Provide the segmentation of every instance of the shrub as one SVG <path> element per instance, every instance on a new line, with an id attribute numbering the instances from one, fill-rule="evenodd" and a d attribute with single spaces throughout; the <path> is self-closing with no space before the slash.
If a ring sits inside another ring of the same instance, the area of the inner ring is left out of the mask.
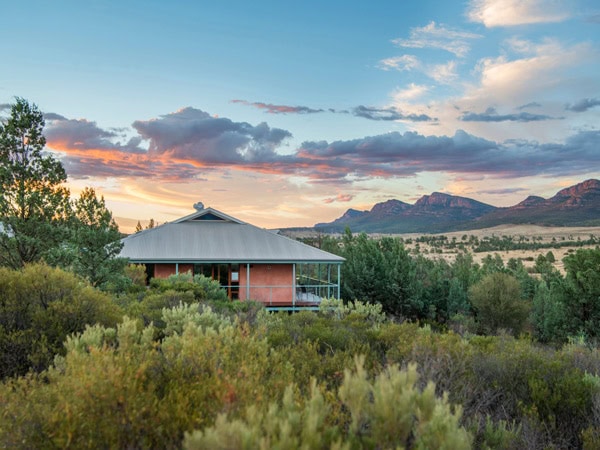
<path id="1" fill-rule="evenodd" d="M 463 449 L 470 448 L 471 436 L 459 423 L 461 413 L 459 407 L 454 409 L 448 403 L 445 397 L 439 398 L 435 396 L 435 388 L 431 383 L 422 391 L 416 387 L 418 376 L 414 365 L 403 371 L 392 365 L 373 380 L 369 380 L 363 366 L 363 360 L 359 358 L 354 371 L 346 370 L 343 383 L 339 390 L 335 401 L 341 402 L 347 411 L 347 422 L 337 425 L 329 420 L 330 412 L 324 396 L 316 387 L 316 382 L 312 383 L 310 398 L 300 406 L 294 398 L 292 385 L 288 388 L 281 404 L 273 403 L 265 414 L 249 407 L 245 420 L 230 420 L 224 415 L 219 416 L 215 425 L 186 435 L 183 447 L 189 450 L 237 448 L 241 449 L 296 448 L 394 448 Z"/>
<path id="2" fill-rule="evenodd" d="M 182 306 L 162 317 L 168 334 L 160 345 L 153 339 L 154 331 L 152 327 L 141 328 L 138 321 L 127 319 L 115 329 L 98 326 L 88 327 L 82 334 L 68 338 L 65 356 L 56 359 L 55 365 L 40 376 L 14 379 L 0 386 L 0 448 L 180 448 L 184 432 L 208 426 L 214 423 L 218 413 L 226 412 L 237 418 L 247 405 L 255 404 L 259 411 L 270 401 L 278 401 L 292 378 L 292 373 L 283 356 L 270 350 L 266 340 L 250 335 L 248 328 L 231 325 L 229 319 L 220 317 L 208 309 L 200 312 L 195 308 Z"/>
<path id="3" fill-rule="evenodd" d="M 529 310 L 529 304 L 521 299 L 521 288 L 517 278 L 502 272 L 493 272 L 486 276 L 482 280 L 471 287 L 469 291 L 469 298 L 476 311 L 476 318 L 482 330 L 487 333 L 495 333 L 500 329 L 505 329 L 516 335 L 521 332 L 528 316 Z"/>
<path id="4" fill-rule="evenodd" d="M 108 296 L 94 289 L 81 279 L 68 272 L 41 264 L 27 266 L 19 271 L 2 268 L 0 272 L 0 377 L 23 375 L 30 369 L 41 371 L 48 367 L 57 353 L 63 352 L 63 342 L 69 334 L 83 331 L 87 325 L 99 323 L 113 327 L 120 319 L 121 311 Z"/>
<path id="5" fill-rule="evenodd" d="M 222 289 L 218 281 L 202 275 L 191 275 L 189 272 L 184 274 L 172 275 L 165 279 L 161 278 L 153 278 L 150 283 L 150 288 L 155 291 L 162 292 L 168 291 L 187 292 L 193 293 L 195 300 L 228 300 L 226 291 Z"/>

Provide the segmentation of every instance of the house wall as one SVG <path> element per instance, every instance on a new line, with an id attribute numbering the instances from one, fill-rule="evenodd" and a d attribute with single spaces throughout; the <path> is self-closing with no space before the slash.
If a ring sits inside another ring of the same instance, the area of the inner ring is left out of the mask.
<path id="1" fill-rule="evenodd" d="M 293 276 L 293 264 L 250 264 L 250 287 L 248 297 L 246 288 L 247 274 L 247 264 L 239 264 L 239 299 L 244 301 L 248 299 L 258 301 L 268 305 L 292 305 L 295 292 L 293 290 L 294 283 Z M 177 273 L 176 264 L 155 264 L 154 271 L 154 277 L 161 278 L 166 278 Z M 179 264 L 179 273 L 193 272 L 193 264 Z"/>
<path id="2" fill-rule="evenodd" d="M 246 264 L 240 264 L 239 291 L 239 297 L 241 301 L 247 299 L 258 301 L 268 305 L 292 305 L 294 295 L 293 288 L 293 264 L 250 264 L 250 286 L 248 299 L 246 285 L 247 281 L 247 268 Z"/>

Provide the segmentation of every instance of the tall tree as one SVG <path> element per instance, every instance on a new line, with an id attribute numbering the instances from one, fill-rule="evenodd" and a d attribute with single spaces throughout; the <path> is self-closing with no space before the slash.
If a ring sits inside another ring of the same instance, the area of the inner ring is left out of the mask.
<path id="1" fill-rule="evenodd" d="M 0 123 L 0 264 L 14 268 L 22 267 L 26 263 L 37 261 L 43 258 L 49 249 L 56 247 L 64 235 L 64 223 L 69 207 L 69 191 L 63 184 L 66 180 L 66 173 L 61 163 L 50 154 L 44 152 L 45 139 L 42 133 L 45 122 L 42 114 L 36 105 L 18 97 L 11 108 L 9 117 Z"/>
<path id="2" fill-rule="evenodd" d="M 72 214 L 69 226 L 69 237 L 68 242 L 56 250 L 61 260 L 59 264 L 68 268 L 77 274 L 89 280 L 93 286 L 103 287 L 108 283 L 119 283 L 124 276 L 123 270 L 128 260 L 117 257 L 123 245 L 120 240 L 121 235 L 111 213 L 107 208 L 103 197 L 98 198 L 94 189 L 87 186 L 82 192 L 79 198 L 73 201 Z"/>
<path id="3" fill-rule="evenodd" d="M 600 335 L 600 247 L 593 249 L 580 249 L 564 258 L 563 260 L 566 273 L 567 294 L 565 298 L 571 333 L 583 333 L 588 337 L 597 339 Z"/>

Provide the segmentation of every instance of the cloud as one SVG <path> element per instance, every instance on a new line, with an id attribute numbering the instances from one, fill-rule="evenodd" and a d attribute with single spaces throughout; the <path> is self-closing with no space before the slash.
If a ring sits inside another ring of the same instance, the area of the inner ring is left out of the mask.
<path id="1" fill-rule="evenodd" d="M 481 194 L 500 195 L 514 194 L 517 193 L 521 192 L 528 191 L 528 189 L 522 188 L 505 188 L 503 189 L 479 190 L 478 192 Z"/>
<path id="2" fill-rule="evenodd" d="M 566 105 L 565 109 L 570 111 L 577 112 L 584 112 L 591 108 L 595 107 L 600 105 L 600 99 L 596 98 L 585 98 L 571 105 Z"/>
<path id="3" fill-rule="evenodd" d="M 329 204 L 336 202 L 349 202 L 354 199 L 354 195 L 348 194 L 339 194 L 335 197 L 327 198 L 323 200 L 324 203 Z"/>
<path id="4" fill-rule="evenodd" d="M 523 104 L 524 100 L 546 96 L 551 92 L 562 93 L 570 84 L 572 75 L 569 70 L 597 57 L 597 52 L 585 43 L 566 47 L 555 39 L 546 39 L 539 43 L 534 43 L 530 41 L 512 39 L 506 42 L 510 49 L 524 56 L 510 60 L 506 54 L 495 58 L 485 58 L 479 61 L 477 68 L 479 75 L 479 84 L 468 91 L 465 97 L 490 104 L 497 103 L 511 103 L 515 105 Z"/>
<path id="5" fill-rule="evenodd" d="M 63 163 L 69 175 L 77 178 L 122 176 L 129 177 L 153 178 L 170 181 L 198 178 L 202 172 L 230 165 L 264 164 L 266 168 L 269 163 L 280 158 L 273 150 L 292 134 L 287 131 L 270 127 L 264 123 L 253 126 L 244 122 L 234 122 L 229 119 L 213 117 L 203 111 L 192 108 L 186 108 L 150 121 L 135 121 L 132 128 L 139 134 L 123 143 L 119 142 L 121 130 L 104 130 L 94 122 L 83 119 L 70 120 L 53 113 L 45 132 L 48 147 L 61 153 Z M 141 146 L 143 141 L 148 141 L 148 150 Z"/>
<path id="6" fill-rule="evenodd" d="M 6 103 L 0 103 L 0 111 L 9 110 L 11 109 L 13 105 Z"/>
<path id="7" fill-rule="evenodd" d="M 444 64 L 433 65 L 427 68 L 425 72 L 428 76 L 436 81 L 441 84 L 450 84 L 458 78 L 457 67 L 457 61 L 450 61 Z"/>
<path id="8" fill-rule="evenodd" d="M 540 103 L 536 102 L 529 102 L 529 103 L 522 105 L 518 106 L 517 109 L 520 110 L 526 109 L 534 107 L 542 107 L 542 105 Z"/>
<path id="9" fill-rule="evenodd" d="M 144 153 L 143 149 L 139 147 L 140 139 L 133 138 L 124 144 L 113 140 L 121 136 L 116 132 L 104 130 L 97 126 L 96 122 L 85 120 L 87 119 L 68 119 L 59 114 L 53 113 L 45 113 L 44 118 L 50 122 L 45 132 L 45 136 L 48 142 L 56 146 L 67 148 L 74 150 L 111 150 L 116 149 L 130 153 Z"/>
<path id="10" fill-rule="evenodd" d="M 561 0 L 471 0 L 467 13 L 467 17 L 474 22 L 483 23 L 487 28 L 504 26 L 502 27 L 542 23 L 560 22 L 570 17 L 570 13 L 564 8 L 568 3 Z"/>
<path id="11" fill-rule="evenodd" d="M 322 141 L 305 142 L 292 154 L 278 153 L 279 147 L 291 135 L 288 131 L 269 127 L 265 122 L 255 125 L 212 116 L 201 110 L 189 107 L 154 119 L 134 122 L 133 127 L 138 134 L 125 143 L 119 143 L 116 131 L 103 130 L 94 122 L 86 120 L 52 120 L 47 128 L 48 147 L 59 152 L 68 174 L 79 178 L 92 177 L 136 178 L 176 182 L 205 179 L 206 173 L 234 175 L 236 171 L 301 177 L 312 183 L 337 184 L 350 184 L 365 178 L 393 179 L 414 176 L 425 171 L 467 176 L 515 177 L 534 175 L 580 174 L 600 164 L 600 131 L 579 132 L 560 144 L 540 144 L 534 141 L 517 140 L 496 142 L 459 130 L 452 136 L 427 136 L 414 132 L 390 133 L 351 140 L 330 142 Z M 365 108 L 360 110 L 366 114 L 399 114 L 394 110 Z M 337 196 L 334 201 L 344 201 L 345 197 Z M 148 143 L 148 150 L 141 146 L 142 142 Z"/>
<path id="12" fill-rule="evenodd" d="M 337 141 L 329 144 L 324 142 L 305 142 L 296 156 L 306 161 L 328 163 L 331 177 L 334 173 L 386 178 L 409 177 L 424 172 L 440 172 L 456 174 L 478 174 L 502 178 L 541 175 L 557 175 L 585 173 L 592 167 L 600 164 L 600 153 L 596 149 L 600 142 L 600 131 L 581 132 L 569 138 L 562 144 L 542 144 L 526 141 L 513 141 L 499 143 L 474 136 L 460 130 L 452 136 L 424 136 L 414 132 L 392 133 L 348 141 Z"/>
<path id="13" fill-rule="evenodd" d="M 481 35 L 460 30 L 448 27 L 444 25 L 439 25 L 432 21 L 427 26 L 412 28 L 408 39 L 397 38 L 391 41 L 397 46 L 407 48 L 427 48 L 440 49 L 454 54 L 458 57 L 464 58 L 470 49 L 469 41 L 475 39 L 481 38 Z"/>
<path id="14" fill-rule="evenodd" d="M 132 126 L 140 135 L 142 139 L 149 141 L 149 154 L 153 156 L 166 156 L 182 161 L 204 164 L 242 164 L 268 162 L 276 156 L 274 150 L 286 139 L 292 136 L 290 132 L 276 128 L 271 128 L 264 122 L 254 126 L 244 122 L 234 122 L 228 118 L 214 117 L 199 109 L 188 107 L 159 118 L 146 121 L 135 121 Z"/>
<path id="15" fill-rule="evenodd" d="M 494 108 L 489 108 L 483 113 L 477 113 L 465 112 L 460 118 L 461 121 L 470 122 L 502 122 L 506 121 L 529 122 L 558 119 L 547 115 L 535 114 L 524 112 L 516 114 L 498 114 Z"/>
<path id="16" fill-rule="evenodd" d="M 441 64 L 423 64 L 419 59 L 412 55 L 404 55 L 384 59 L 379 62 L 378 68 L 387 71 L 391 70 L 404 71 L 410 71 L 417 70 L 441 84 L 450 84 L 458 78 L 458 72 L 457 74 L 458 65 L 456 61 L 451 61 Z"/>
<path id="17" fill-rule="evenodd" d="M 264 110 L 268 113 L 273 114 L 286 114 L 290 113 L 297 114 L 308 114 L 324 112 L 324 109 L 315 109 L 304 106 L 296 106 L 278 105 L 270 104 L 259 102 L 250 102 L 243 100 L 235 99 L 237 100 L 231 100 L 231 103 L 237 103 L 242 104 Z"/>
<path id="18" fill-rule="evenodd" d="M 360 105 L 352 109 L 351 113 L 355 116 L 377 121 L 389 121 L 404 120 L 417 122 L 430 121 L 435 121 L 435 119 L 425 114 L 403 114 L 395 108 L 373 108 Z"/>
<path id="19" fill-rule="evenodd" d="M 59 120 L 68 120 L 67 118 L 59 114 L 50 112 L 48 113 L 43 113 L 43 115 L 44 119 L 48 121 Z M 0 104 L 0 108 L 1 110 L 1 106 Z"/>
<path id="20" fill-rule="evenodd" d="M 407 88 L 401 89 L 397 89 L 391 94 L 395 101 L 400 102 L 413 101 L 426 94 L 430 89 L 428 86 L 422 85 L 418 85 L 414 83 L 410 83 Z"/>
<path id="21" fill-rule="evenodd" d="M 407 71 L 420 69 L 422 65 L 418 58 L 413 55 L 403 55 L 401 56 L 397 56 L 384 59 L 380 61 L 378 67 L 381 69 L 388 71 L 393 69 L 400 71 Z"/>

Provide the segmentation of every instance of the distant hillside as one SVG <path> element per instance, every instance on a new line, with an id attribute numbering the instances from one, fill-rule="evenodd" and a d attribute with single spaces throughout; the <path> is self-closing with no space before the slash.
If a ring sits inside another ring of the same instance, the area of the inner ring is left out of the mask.
<path id="1" fill-rule="evenodd" d="M 413 205 L 396 200 L 390 200 L 374 205 L 370 211 L 347 210 L 342 216 L 332 222 L 315 224 L 315 229 L 324 232 L 341 232 L 347 227 L 356 232 L 381 233 L 405 233 L 416 232 L 433 233 L 483 228 L 506 224 L 529 224 L 563 226 L 589 226 L 600 225 L 600 181 L 591 179 L 560 191 L 550 199 L 535 196 L 531 196 L 516 205 L 505 208 L 500 208 L 471 199 L 437 192 L 422 197 Z"/>

